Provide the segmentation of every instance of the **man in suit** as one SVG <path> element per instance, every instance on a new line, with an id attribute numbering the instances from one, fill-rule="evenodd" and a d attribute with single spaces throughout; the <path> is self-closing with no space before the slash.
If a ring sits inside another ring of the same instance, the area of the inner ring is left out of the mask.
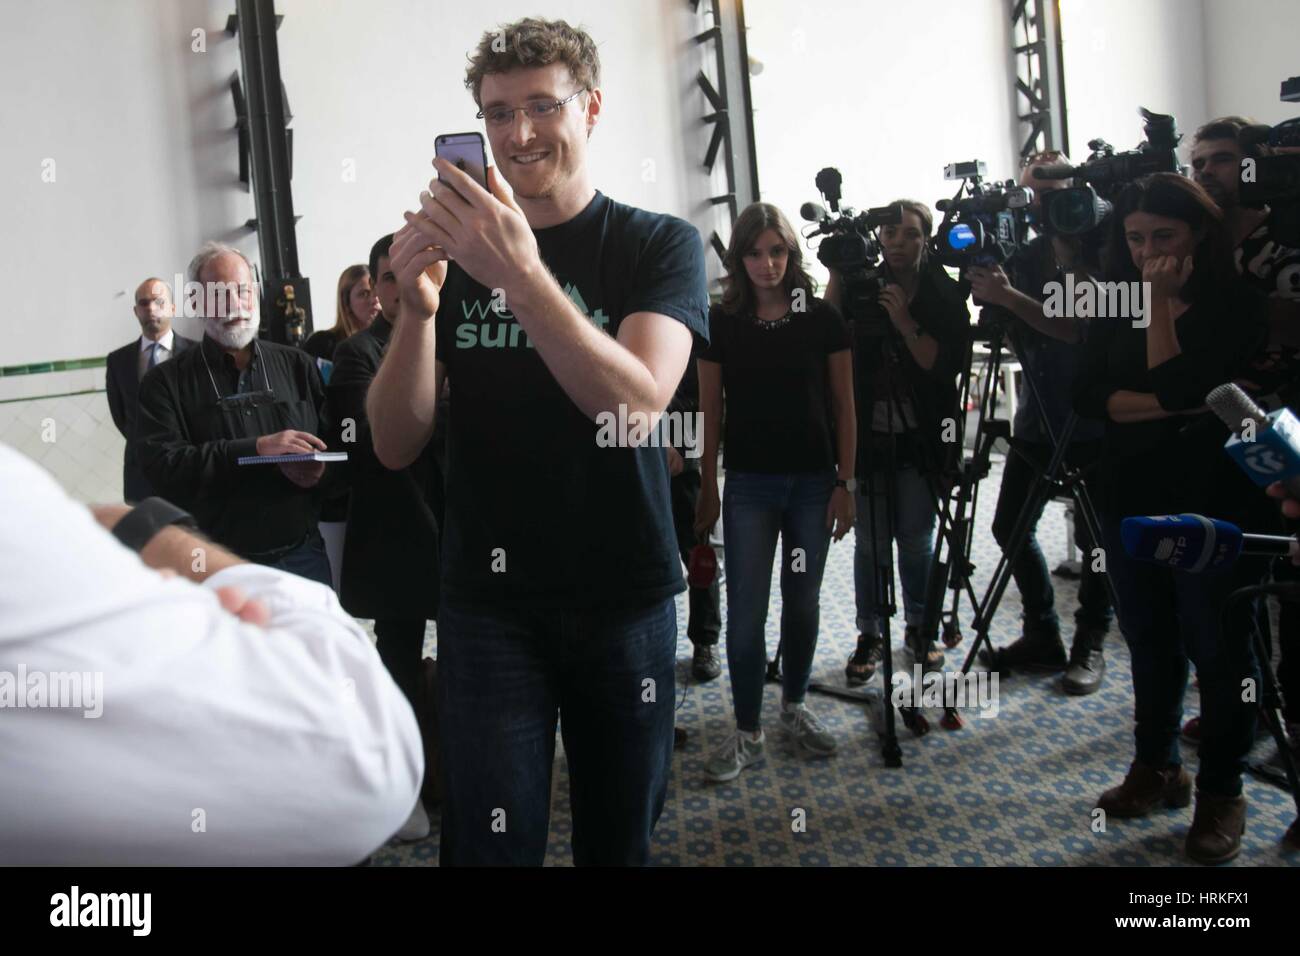
<path id="1" fill-rule="evenodd" d="M 123 471 L 124 501 L 137 502 L 153 495 L 152 487 L 142 470 L 135 441 L 139 382 L 149 369 L 192 347 L 196 343 L 175 333 L 171 326 L 175 310 L 170 291 L 164 280 L 152 277 L 143 281 L 134 293 L 134 313 L 143 332 L 138 339 L 110 353 L 107 358 L 106 390 L 111 415 L 116 426 L 126 440 Z"/>
<path id="2" fill-rule="evenodd" d="M 398 315 L 397 286 L 388 260 L 392 235 L 380 239 L 371 250 L 370 265 L 382 310 L 370 326 L 339 343 L 333 355 L 334 365 L 326 391 L 326 430 L 332 450 L 347 451 L 350 490 L 339 594 L 341 606 L 355 617 L 375 619 L 376 648 L 394 680 L 416 708 L 426 621 L 436 618 L 439 596 L 438 532 L 442 485 L 434 440 L 414 463 L 399 471 L 389 471 L 375 456 L 365 408 L 366 392 L 379 367 Z M 421 840 L 431 831 L 424 804 L 419 803 L 397 836 L 404 840 Z"/>

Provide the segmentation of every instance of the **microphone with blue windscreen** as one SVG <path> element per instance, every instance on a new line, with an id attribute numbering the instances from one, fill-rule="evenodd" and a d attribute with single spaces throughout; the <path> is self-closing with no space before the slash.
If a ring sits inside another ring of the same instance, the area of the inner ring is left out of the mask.
<path id="1" fill-rule="evenodd" d="M 1265 487 L 1274 482 L 1280 481 L 1292 497 L 1300 498 L 1300 421 L 1287 407 L 1268 413 L 1237 385 L 1229 383 L 1217 387 L 1207 395 L 1206 403 L 1233 433 L 1223 449 L 1258 486 Z"/>
<path id="2" fill-rule="evenodd" d="M 1294 537 L 1247 534 L 1232 523 L 1195 514 L 1172 515 L 1123 518 L 1121 525 L 1121 539 L 1125 552 L 1134 559 L 1192 573 L 1210 573 L 1231 568 L 1241 555 L 1272 556 L 1295 556 L 1300 550 Z"/>

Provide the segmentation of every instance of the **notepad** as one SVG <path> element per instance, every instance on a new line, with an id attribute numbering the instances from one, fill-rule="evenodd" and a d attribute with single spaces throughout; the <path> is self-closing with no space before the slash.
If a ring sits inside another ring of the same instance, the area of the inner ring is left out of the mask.
<path id="1" fill-rule="evenodd" d="M 314 452 L 264 456 L 243 456 L 238 458 L 238 465 L 271 464 L 277 464 L 303 462 L 340 462 L 348 460 L 347 452 Z"/>

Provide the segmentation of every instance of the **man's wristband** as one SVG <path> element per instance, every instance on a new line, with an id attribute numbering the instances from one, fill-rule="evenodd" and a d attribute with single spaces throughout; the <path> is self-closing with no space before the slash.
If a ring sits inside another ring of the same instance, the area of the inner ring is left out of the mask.
<path id="1" fill-rule="evenodd" d="M 197 524 L 194 518 L 188 513 L 160 497 L 150 497 L 139 503 L 113 526 L 112 534 L 123 544 L 139 554 L 159 531 L 171 525 L 181 525 L 197 531 Z"/>

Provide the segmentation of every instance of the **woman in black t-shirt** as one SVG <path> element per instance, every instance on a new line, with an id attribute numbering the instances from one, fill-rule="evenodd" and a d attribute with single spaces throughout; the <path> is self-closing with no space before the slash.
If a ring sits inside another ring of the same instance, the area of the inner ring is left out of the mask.
<path id="1" fill-rule="evenodd" d="M 747 208 L 736 222 L 725 261 L 724 299 L 710 312 L 710 344 L 697 361 L 704 440 L 695 532 L 707 534 L 720 513 L 717 466 L 725 394 L 726 495 L 723 510 L 727 605 L 726 641 L 738 730 L 706 761 L 705 774 L 715 782 L 729 780 L 763 757 L 764 739 L 760 717 L 766 665 L 765 631 L 774 552 L 781 536 L 783 695 L 780 723 L 805 750 L 825 757 L 836 750 L 836 740 L 804 704 L 818 633 L 820 587 L 831 537 L 839 541 L 852 526 L 854 506 L 849 484 L 853 474 L 856 433 L 848 330 L 835 310 L 814 298 L 793 228 L 777 208 L 760 202 Z"/>
<path id="2" fill-rule="evenodd" d="M 893 541 L 897 541 L 907 651 L 924 655 L 926 669 L 942 667 L 944 657 L 933 633 L 921 634 L 937 514 L 936 480 L 953 466 L 958 449 L 958 378 L 966 365 L 970 332 L 969 313 L 961 287 L 929 256 L 928 241 L 933 225 L 932 213 L 923 203 L 901 199 L 902 222 L 881 229 L 888 283 L 875 299 L 861 296 L 833 271 L 826 299 L 840 305 L 854 331 L 856 396 L 860 422 L 854 571 L 859 642 L 845 669 L 850 687 L 864 683 L 874 674 L 883 652 L 876 582 L 892 575 Z"/>
<path id="3" fill-rule="evenodd" d="M 1127 555 L 1120 532 L 1123 517 L 1196 512 L 1256 530 L 1268 530 L 1275 520 L 1269 501 L 1222 450 L 1229 431 L 1205 406 L 1207 392 L 1241 374 L 1266 337 L 1265 300 L 1237 277 L 1221 213 L 1202 188 L 1177 174 L 1157 174 L 1128 186 L 1114 205 L 1111 280 L 1145 284 L 1145 314 L 1140 319 L 1100 318 L 1090 322 L 1085 361 L 1076 382 L 1077 411 L 1106 421 L 1105 445 L 1096 487 L 1106 566 L 1117 591 L 1119 624 L 1130 649 L 1135 706 L 1136 758 L 1122 784 L 1103 793 L 1096 805 L 1111 817 L 1143 816 L 1162 806 L 1186 807 L 1193 783 L 1181 766 L 1178 735 L 1190 659 L 1197 667 L 1201 701 L 1201 740 L 1195 816 L 1186 841 L 1187 854 L 1201 862 L 1220 863 L 1237 855 L 1246 819 L 1240 776 L 1254 739 L 1257 703 L 1244 689 L 1259 686 L 1259 671 L 1250 640 L 1253 602 L 1237 602 L 1222 620 L 1229 593 L 1261 579 L 1267 565 L 1246 557 L 1224 572 L 1194 574 L 1135 561 Z"/>

